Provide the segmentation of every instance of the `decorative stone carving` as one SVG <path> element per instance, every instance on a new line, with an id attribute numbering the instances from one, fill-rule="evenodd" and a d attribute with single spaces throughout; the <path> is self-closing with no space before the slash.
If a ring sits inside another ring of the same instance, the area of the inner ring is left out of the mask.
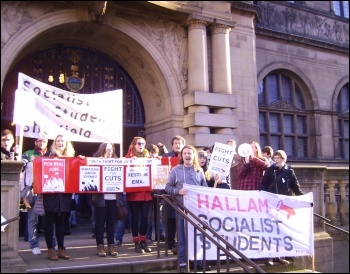
<path id="1" fill-rule="evenodd" d="M 327 17 L 309 13 L 308 11 L 304 11 L 299 8 L 294 9 L 286 4 L 276 5 L 269 2 L 260 2 L 261 13 L 262 15 L 262 20 L 257 23 L 256 26 L 262 28 L 275 30 L 279 32 L 284 32 L 295 35 L 295 36 L 309 38 L 345 47 L 349 47 L 349 24 L 332 18 L 327 18 Z"/>
<path id="2" fill-rule="evenodd" d="M 179 80 L 180 89 L 183 92 L 187 90 L 187 75 L 188 71 L 187 66 L 187 31 L 178 23 L 161 18 L 147 17 L 135 17 L 131 20 L 130 16 L 127 16 L 120 13 L 118 17 L 122 18 L 127 21 L 135 25 L 140 29 L 142 34 L 146 36 L 149 40 L 155 44 L 161 49 L 170 65 L 172 66 Z"/>

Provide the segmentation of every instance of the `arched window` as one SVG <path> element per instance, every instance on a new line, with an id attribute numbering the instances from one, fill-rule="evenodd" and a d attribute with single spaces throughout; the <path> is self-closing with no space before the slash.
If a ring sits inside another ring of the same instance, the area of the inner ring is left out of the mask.
<path id="1" fill-rule="evenodd" d="M 349 84 L 345 84 L 342 88 L 339 93 L 336 104 L 336 111 L 338 115 L 337 122 L 339 139 L 338 148 L 338 154 L 341 159 L 345 159 L 348 160 L 349 158 Z"/>
<path id="2" fill-rule="evenodd" d="M 305 100 L 297 81 L 291 76 L 286 73 L 277 71 L 273 71 L 266 76 L 259 85 L 258 92 L 259 114 L 260 144 L 262 147 L 269 145 L 275 150 L 282 149 L 287 153 L 288 159 L 305 159 L 309 158 L 309 151 L 308 144 L 309 140 L 308 123 Z"/>

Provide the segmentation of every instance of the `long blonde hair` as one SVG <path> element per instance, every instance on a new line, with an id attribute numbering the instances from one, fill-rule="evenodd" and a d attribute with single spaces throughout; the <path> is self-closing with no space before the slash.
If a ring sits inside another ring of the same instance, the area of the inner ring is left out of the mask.
<path id="1" fill-rule="evenodd" d="M 61 134 L 59 135 L 57 135 L 50 148 L 50 156 L 61 156 L 74 157 L 75 155 L 75 151 L 71 142 L 67 140 L 65 140 L 65 136 Z M 56 140 L 60 137 L 62 137 L 65 141 L 66 145 L 64 150 L 63 152 L 59 150 L 56 146 Z"/>
<path id="2" fill-rule="evenodd" d="M 180 155 L 180 164 L 184 164 L 184 161 L 182 156 L 184 149 L 186 149 L 187 148 L 192 150 L 194 155 L 193 166 L 195 171 L 198 171 L 203 170 L 199 163 L 197 150 L 196 149 L 194 146 L 190 145 L 185 145 L 182 149 Z"/>

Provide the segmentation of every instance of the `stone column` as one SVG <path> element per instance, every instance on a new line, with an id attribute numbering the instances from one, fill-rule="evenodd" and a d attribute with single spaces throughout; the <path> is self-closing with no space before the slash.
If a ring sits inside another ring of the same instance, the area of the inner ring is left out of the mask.
<path id="1" fill-rule="evenodd" d="M 206 29 L 207 23 L 205 20 L 193 18 L 188 21 L 187 20 L 188 32 L 188 92 L 191 93 L 198 91 L 203 92 L 209 92 L 208 65 L 207 40 L 207 36 Z M 188 107 L 188 117 L 190 117 L 196 113 L 209 113 L 209 107 L 204 105 L 193 105 Z M 206 133 L 210 133 L 210 128 L 206 126 L 196 125 L 198 126 L 193 125 L 188 128 L 188 134 Z"/>
<path id="2" fill-rule="evenodd" d="M 341 225 L 344 226 L 348 225 L 349 224 L 348 215 L 349 204 L 346 195 L 347 197 L 346 185 L 347 187 L 348 181 L 344 180 L 339 180 L 338 182 L 339 188 L 340 200 L 339 205 L 340 217 Z"/>
<path id="3" fill-rule="evenodd" d="M 1 160 L 1 213 L 7 220 L 9 220 L 19 216 L 19 184 L 20 174 L 25 162 L 17 161 Z M 23 260 L 18 253 L 19 224 L 17 220 L 8 224 L 4 232 L 1 232 L 1 273 L 26 273 L 27 267 Z"/>
<path id="4" fill-rule="evenodd" d="M 225 24 L 213 23 L 210 27 L 212 38 L 212 82 L 213 92 L 217 94 L 226 94 L 231 95 L 232 93 L 231 75 L 230 52 L 230 46 L 229 35 L 231 28 Z M 227 107 L 222 107 L 213 109 L 213 113 L 230 116 L 234 115 L 232 109 Z M 217 134 L 222 134 L 233 135 L 233 129 L 228 127 L 222 128 L 213 129 L 213 132 Z M 227 117 L 228 120 L 232 117 Z"/>

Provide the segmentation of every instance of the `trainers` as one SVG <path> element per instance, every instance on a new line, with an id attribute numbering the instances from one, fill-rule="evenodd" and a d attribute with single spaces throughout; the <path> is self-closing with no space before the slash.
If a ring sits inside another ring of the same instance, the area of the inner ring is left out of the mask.
<path id="1" fill-rule="evenodd" d="M 182 273 L 186 273 L 187 271 L 187 265 L 184 263 L 180 263 L 179 268 L 179 272 Z"/>
<path id="2" fill-rule="evenodd" d="M 41 255 L 41 251 L 39 247 L 36 247 L 32 249 L 32 253 L 35 255 Z"/>
<path id="3" fill-rule="evenodd" d="M 145 242 L 147 245 L 152 244 L 153 243 L 151 239 L 147 238 Z"/>

